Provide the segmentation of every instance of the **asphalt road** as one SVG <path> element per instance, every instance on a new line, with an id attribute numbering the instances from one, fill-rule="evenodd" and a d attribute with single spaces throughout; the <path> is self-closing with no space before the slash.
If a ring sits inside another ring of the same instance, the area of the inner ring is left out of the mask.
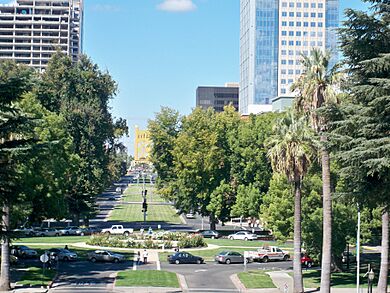
<path id="1" fill-rule="evenodd" d="M 232 264 L 228 265 L 211 262 L 199 265 L 188 265 L 183 264 L 179 265 L 165 263 L 161 263 L 161 269 L 181 274 L 185 277 L 188 287 L 190 292 L 238 292 L 236 288 L 230 279 L 230 276 L 237 273 L 245 271 L 245 268 L 243 264 Z M 256 270 L 260 269 L 273 270 L 277 270 L 284 269 L 282 270 L 292 269 L 292 261 L 287 262 L 251 263 L 247 264 L 246 270 Z"/>

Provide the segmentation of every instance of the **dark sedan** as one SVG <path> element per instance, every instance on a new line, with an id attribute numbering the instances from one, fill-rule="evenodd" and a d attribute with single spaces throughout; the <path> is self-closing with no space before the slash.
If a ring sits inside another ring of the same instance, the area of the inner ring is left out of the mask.
<path id="1" fill-rule="evenodd" d="M 206 231 L 202 231 L 201 234 L 204 238 L 209 238 L 216 239 L 220 237 L 220 235 L 217 231 L 213 230 L 204 230 Z"/>
<path id="2" fill-rule="evenodd" d="M 176 252 L 175 254 L 171 255 L 168 256 L 168 262 L 172 264 L 174 263 L 177 264 L 200 264 L 204 263 L 204 259 L 200 257 L 192 255 L 192 254 L 185 252 Z"/>

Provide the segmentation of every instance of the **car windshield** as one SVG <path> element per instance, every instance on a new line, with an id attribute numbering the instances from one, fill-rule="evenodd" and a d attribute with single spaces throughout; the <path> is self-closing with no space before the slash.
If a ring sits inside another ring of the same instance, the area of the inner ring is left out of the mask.
<path id="1" fill-rule="evenodd" d="M 228 251 L 223 251 L 218 254 L 220 255 L 226 255 L 230 252 Z"/>
<path id="2" fill-rule="evenodd" d="M 30 248 L 26 246 L 20 246 L 19 248 L 22 250 L 26 250 Z"/>

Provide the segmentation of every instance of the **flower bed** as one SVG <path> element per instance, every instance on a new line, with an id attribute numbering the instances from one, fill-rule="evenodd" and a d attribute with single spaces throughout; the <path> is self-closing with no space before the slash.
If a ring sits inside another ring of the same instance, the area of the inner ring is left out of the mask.
<path id="1" fill-rule="evenodd" d="M 160 249 L 164 246 L 164 249 L 169 249 L 177 246 L 181 248 L 194 248 L 203 247 L 207 246 L 202 236 L 198 235 L 191 235 L 184 233 L 180 233 L 180 235 L 171 235 L 163 237 L 153 237 L 153 235 L 132 235 L 129 237 L 120 236 L 102 235 L 92 235 L 89 240 L 86 241 L 86 244 L 90 245 L 106 247 L 124 248 L 155 249 Z"/>

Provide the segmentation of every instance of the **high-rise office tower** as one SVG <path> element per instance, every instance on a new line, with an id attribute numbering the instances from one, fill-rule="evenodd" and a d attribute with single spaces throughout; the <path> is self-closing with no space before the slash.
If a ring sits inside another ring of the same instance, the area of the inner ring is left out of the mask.
<path id="1" fill-rule="evenodd" d="M 0 59 L 11 59 L 38 69 L 43 70 L 47 65 L 48 61 L 56 50 L 59 50 L 71 57 L 73 61 L 78 60 L 79 55 L 82 51 L 83 6 L 83 0 L 15 0 L 9 4 L 0 5 Z"/>
<path id="2" fill-rule="evenodd" d="M 301 54 L 307 55 L 312 48 L 330 49 L 334 55 L 333 64 L 337 59 L 337 38 L 336 31 L 338 24 L 339 5 L 338 0 L 240 0 L 240 88 L 239 109 L 242 114 L 265 112 L 272 110 L 272 101 L 277 98 L 286 98 L 294 96 L 290 91 L 290 86 L 302 72 L 301 59 Z"/>
<path id="3" fill-rule="evenodd" d="M 200 107 L 204 109 L 211 107 L 217 112 L 224 112 L 224 107 L 228 105 L 232 105 L 237 111 L 238 109 L 239 91 L 239 87 L 238 83 L 226 83 L 224 87 L 212 86 L 199 86 L 196 91 L 196 107 Z"/>

